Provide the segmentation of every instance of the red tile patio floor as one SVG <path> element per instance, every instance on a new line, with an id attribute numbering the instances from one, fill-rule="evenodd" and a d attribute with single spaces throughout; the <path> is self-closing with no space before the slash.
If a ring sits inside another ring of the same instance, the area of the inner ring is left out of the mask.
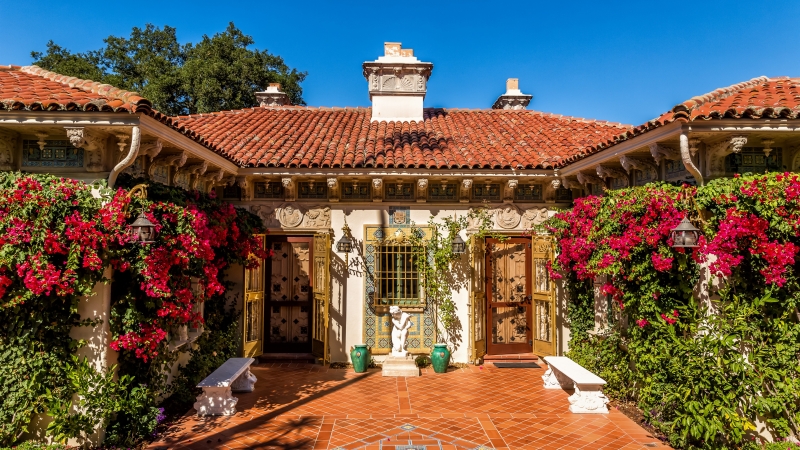
<path id="1" fill-rule="evenodd" d="M 199 418 L 192 409 L 174 424 L 150 449 L 389 449 L 396 450 L 407 449 L 628 449 L 667 448 L 645 430 L 613 408 L 609 414 L 573 414 L 568 411 L 567 392 L 560 390 L 543 390 L 541 377 L 546 369 L 499 369 L 490 364 L 437 374 L 425 369 L 419 378 L 383 378 L 379 369 L 356 375 L 353 371 L 306 364 L 275 364 L 252 366 L 252 371 L 258 378 L 254 393 L 234 394 L 239 398 L 237 415 L 227 417 Z"/>

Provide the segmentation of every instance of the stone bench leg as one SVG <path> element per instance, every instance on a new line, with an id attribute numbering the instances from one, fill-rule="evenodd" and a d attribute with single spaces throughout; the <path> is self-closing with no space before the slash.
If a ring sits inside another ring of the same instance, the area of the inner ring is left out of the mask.
<path id="1" fill-rule="evenodd" d="M 548 369 L 542 377 L 543 381 L 543 389 L 573 389 L 573 384 L 572 380 L 565 376 L 560 372 L 551 366 Z"/>
<path id="2" fill-rule="evenodd" d="M 238 399 L 232 396 L 230 387 L 204 387 L 202 394 L 197 397 L 197 401 L 193 404 L 198 416 L 228 416 L 236 414 L 236 406 Z"/>
<path id="3" fill-rule="evenodd" d="M 569 397 L 570 409 L 571 413 L 585 413 L 606 414 L 609 412 L 606 406 L 609 400 L 602 392 L 602 385 L 581 385 L 575 384 L 574 394 Z"/>
<path id="4" fill-rule="evenodd" d="M 255 382 L 257 381 L 257 377 L 250 372 L 249 368 L 235 379 L 231 385 L 232 392 L 253 392 Z"/>

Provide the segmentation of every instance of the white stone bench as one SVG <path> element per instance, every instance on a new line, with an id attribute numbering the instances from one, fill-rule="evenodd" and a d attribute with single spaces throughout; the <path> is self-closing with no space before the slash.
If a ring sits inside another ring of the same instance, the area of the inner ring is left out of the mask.
<path id="1" fill-rule="evenodd" d="M 198 396 L 194 406 L 199 416 L 216 415 L 232 415 L 236 413 L 236 406 L 238 399 L 232 396 L 231 392 L 252 392 L 257 378 L 249 371 L 250 365 L 256 360 L 253 358 L 230 358 L 196 386 L 203 389 L 203 393 Z"/>
<path id="2" fill-rule="evenodd" d="M 544 389 L 574 389 L 574 394 L 569 397 L 570 409 L 571 413 L 608 413 L 607 407 L 608 399 L 602 392 L 603 387 L 607 382 L 567 357 L 548 356 L 543 358 L 549 368 L 542 377 L 544 384 Z"/>

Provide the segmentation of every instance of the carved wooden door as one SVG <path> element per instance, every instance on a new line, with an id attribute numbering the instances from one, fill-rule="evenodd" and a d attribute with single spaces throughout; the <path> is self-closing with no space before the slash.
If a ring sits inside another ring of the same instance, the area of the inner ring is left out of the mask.
<path id="1" fill-rule="evenodd" d="M 547 268 L 548 262 L 552 260 L 553 254 L 553 242 L 550 236 L 534 236 L 532 242 L 532 251 L 531 266 L 533 277 L 533 290 L 532 295 L 534 320 L 533 325 L 533 352 L 540 356 L 556 355 L 555 304 L 555 289 Z"/>
<path id="2" fill-rule="evenodd" d="M 472 348 L 471 360 L 476 361 L 486 354 L 486 277 L 485 242 L 484 238 L 477 238 L 472 235 L 470 244 L 471 280 L 470 317 Z"/>
<path id="3" fill-rule="evenodd" d="M 313 268 L 311 262 L 313 258 L 312 237 L 284 237 L 271 239 L 270 245 L 273 255 L 269 262 L 268 297 L 266 317 L 268 324 L 265 346 L 268 352 L 311 353 L 311 332 L 313 320 L 312 307 L 312 290 Z"/>
<path id="4" fill-rule="evenodd" d="M 265 291 L 265 260 L 259 260 L 259 264 L 257 268 L 249 269 L 245 269 L 245 291 L 243 309 L 243 355 L 246 357 L 253 357 L 262 354 L 264 333 L 263 326 L 263 314 Z M 263 249 L 264 241 L 264 235 L 259 235 L 258 237 Z"/>
<path id="5" fill-rule="evenodd" d="M 531 256 L 530 240 L 526 238 L 509 238 L 502 242 L 496 239 L 486 239 L 487 299 L 487 318 L 489 335 L 487 349 L 489 354 L 526 353 L 531 351 L 532 341 L 532 318 L 530 289 L 531 275 L 530 254 Z"/>
<path id="6" fill-rule="evenodd" d="M 315 357 L 320 358 L 326 363 L 330 361 L 328 341 L 330 291 L 330 261 L 331 237 L 329 233 L 314 234 L 313 271 L 314 275 L 313 290 L 313 303 L 312 353 Z"/>

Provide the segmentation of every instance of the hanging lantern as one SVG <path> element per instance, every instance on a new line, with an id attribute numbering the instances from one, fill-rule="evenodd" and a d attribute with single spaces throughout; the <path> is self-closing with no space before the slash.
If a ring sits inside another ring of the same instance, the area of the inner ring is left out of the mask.
<path id="1" fill-rule="evenodd" d="M 154 242 L 155 234 L 155 226 L 142 212 L 131 225 L 127 225 L 130 232 L 136 240 L 143 244 L 149 244 Z"/>
<path id="2" fill-rule="evenodd" d="M 349 254 L 352 250 L 353 246 L 353 242 L 350 236 L 350 229 L 346 223 L 342 229 L 343 233 L 342 237 L 336 244 L 338 252 L 343 253 Z"/>
<path id="3" fill-rule="evenodd" d="M 466 245 L 465 241 L 461 238 L 459 234 L 456 234 L 451 243 L 452 253 L 457 255 L 464 254 L 466 250 Z"/>
<path id="4" fill-rule="evenodd" d="M 683 219 L 678 226 L 670 231 L 670 235 L 673 241 L 672 248 L 694 248 L 698 247 L 698 243 L 700 230 L 691 223 L 685 215 Z"/>

